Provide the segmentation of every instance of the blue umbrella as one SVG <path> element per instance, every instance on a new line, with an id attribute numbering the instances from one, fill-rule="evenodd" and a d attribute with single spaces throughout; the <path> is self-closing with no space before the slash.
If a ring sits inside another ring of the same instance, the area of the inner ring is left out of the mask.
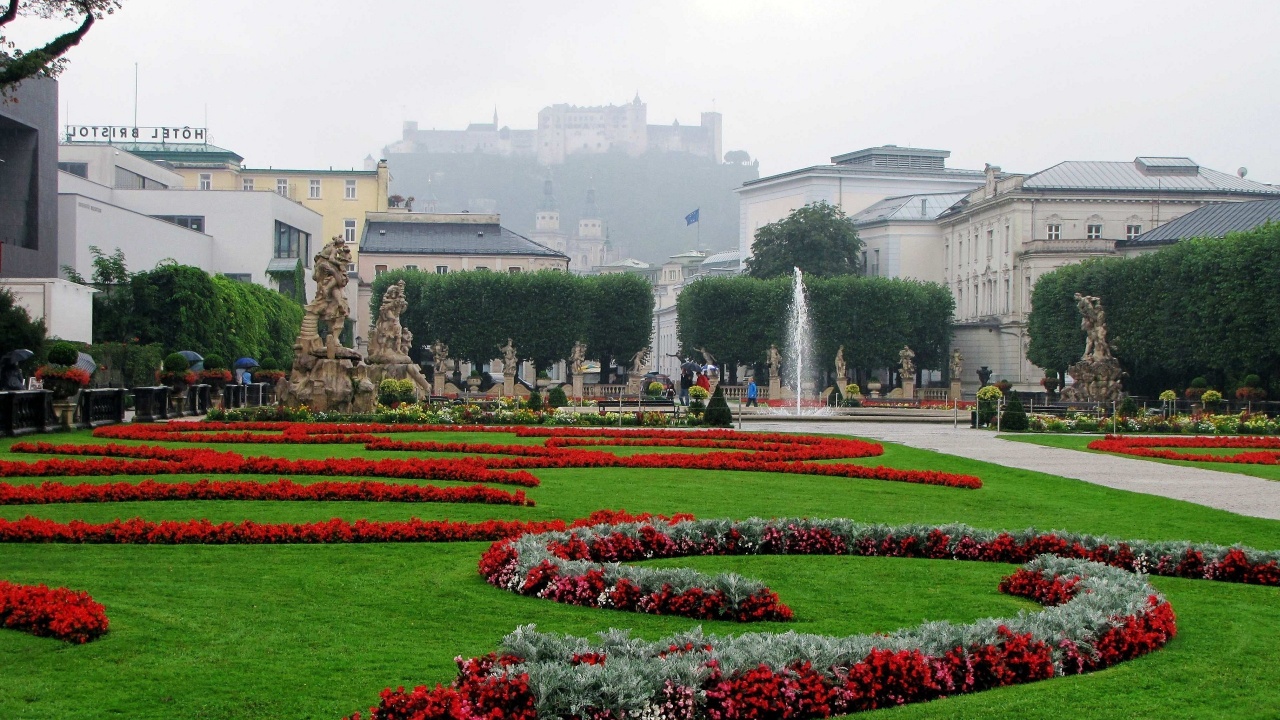
<path id="1" fill-rule="evenodd" d="M 182 356 L 188 361 L 190 370 L 197 371 L 203 370 L 203 356 L 193 351 L 187 350 L 176 353 Z"/>
<path id="2" fill-rule="evenodd" d="M 247 357 L 242 357 L 234 362 L 233 369 L 247 369 L 259 367 L 259 363 L 254 359 Z"/>
<path id="3" fill-rule="evenodd" d="M 91 375 L 98 369 L 98 365 L 93 357 L 86 353 L 80 351 L 75 367 L 85 370 Z"/>

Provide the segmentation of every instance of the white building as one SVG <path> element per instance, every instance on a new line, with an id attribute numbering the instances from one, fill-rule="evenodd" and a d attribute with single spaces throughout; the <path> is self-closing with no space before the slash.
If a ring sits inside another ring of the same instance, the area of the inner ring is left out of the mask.
<path id="1" fill-rule="evenodd" d="M 942 242 L 934 257 L 942 260 L 944 282 L 950 287 L 956 302 L 954 344 L 965 356 L 963 383 L 968 391 L 977 386 L 976 369 L 985 365 L 993 371 L 992 380 L 1009 380 L 1017 390 L 1037 391 L 1043 371 L 1026 360 L 1027 324 L 1033 286 L 1040 275 L 1062 266 L 1092 258 L 1130 256 L 1157 249 L 1158 245 L 1131 242 L 1143 234 L 1209 203 L 1232 202 L 1280 196 L 1280 188 L 1205 168 L 1184 157 L 1139 157 L 1130 162 L 1064 162 L 1033 174 L 1002 174 L 999 167 L 987 166 L 984 184 L 961 199 L 937 219 Z M 936 268 L 938 260 L 928 260 L 927 266 Z"/>
<path id="2" fill-rule="evenodd" d="M 865 275 L 943 282 L 945 269 L 938 253 L 942 235 L 936 219 L 955 203 L 966 196 L 966 192 L 909 195 L 887 198 L 850 217 L 863 243 L 861 266 Z"/>
<path id="3" fill-rule="evenodd" d="M 980 185 L 983 179 L 982 172 L 945 168 L 949 151 L 885 145 L 831 157 L 832 164 L 804 168 L 747 182 L 736 190 L 740 200 L 740 229 L 739 252 L 743 260 L 751 256 L 756 231 L 763 226 L 780 220 L 807 204 L 822 201 L 840 208 L 848 215 L 853 215 L 886 198 L 920 194 L 966 192 Z"/>
<path id="4" fill-rule="evenodd" d="M 59 260 L 86 278 L 92 275 L 91 245 L 109 255 L 120 248 L 131 271 L 149 270 L 161 261 L 169 260 L 291 293 L 298 262 L 309 268 L 323 227 L 321 215 L 275 193 L 244 191 L 185 191 L 180 174 L 111 146 L 79 143 L 59 146 Z"/>
<path id="5" fill-rule="evenodd" d="M 97 290 L 59 278 L 0 278 L 0 287 L 11 291 L 17 305 L 25 308 L 32 320 L 44 320 L 47 334 L 50 338 L 87 343 L 93 343 L 92 330 L 92 296 Z"/>

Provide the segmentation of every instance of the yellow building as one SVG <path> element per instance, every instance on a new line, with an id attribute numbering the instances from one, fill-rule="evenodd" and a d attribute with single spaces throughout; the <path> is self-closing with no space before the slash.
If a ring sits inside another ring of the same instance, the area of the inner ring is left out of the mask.
<path id="1" fill-rule="evenodd" d="M 242 157 L 232 151 L 206 144 L 183 144 L 154 145 L 136 144 L 129 151 L 150 160 L 162 161 L 184 177 L 184 188 L 196 190 L 276 192 L 321 215 L 323 219 L 322 237 L 318 238 L 317 249 L 334 236 L 343 236 L 355 256 L 364 230 L 366 212 L 384 212 L 388 209 L 389 175 L 386 161 L 379 161 L 373 169 L 349 170 L 261 169 L 244 167 Z"/>

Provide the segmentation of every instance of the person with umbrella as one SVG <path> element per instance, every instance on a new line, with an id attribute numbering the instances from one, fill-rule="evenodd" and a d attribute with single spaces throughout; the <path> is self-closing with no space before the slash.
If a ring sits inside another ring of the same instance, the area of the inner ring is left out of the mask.
<path id="1" fill-rule="evenodd" d="M 694 383 L 693 371 L 690 366 L 696 367 L 696 363 L 686 363 L 681 366 L 681 374 L 679 382 L 679 402 L 685 406 L 690 405 L 690 398 L 689 391 Z"/>
<path id="2" fill-rule="evenodd" d="M 25 380 L 19 364 L 29 359 L 35 354 L 31 351 L 26 349 L 18 349 L 5 354 L 0 360 L 0 389 L 7 390 L 23 390 L 25 386 Z"/>

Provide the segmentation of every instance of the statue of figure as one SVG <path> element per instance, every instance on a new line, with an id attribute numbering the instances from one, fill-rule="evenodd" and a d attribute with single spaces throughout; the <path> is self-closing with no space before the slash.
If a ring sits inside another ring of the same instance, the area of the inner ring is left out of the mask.
<path id="1" fill-rule="evenodd" d="M 846 376 L 846 363 L 843 354 L 843 345 L 839 346 L 835 359 L 835 381 L 839 391 L 843 391 L 844 384 Z"/>
<path id="2" fill-rule="evenodd" d="M 317 319 L 325 321 L 328 328 L 328 356 L 335 356 L 338 345 L 338 337 L 345 327 L 346 319 L 349 315 L 349 307 L 344 291 L 348 281 L 347 269 L 352 261 L 351 252 L 342 236 L 334 236 L 314 258 L 314 268 L 312 277 L 317 286 L 314 299 L 306 308 L 307 313 L 315 315 Z"/>
<path id="3" fill-rule="evenodd" d="M 1112 357 L 1106 337 L 1105 312 L 1102 306 L 1100 298 L 1093 296 L 1087 296 L 1075 292 L 1074 297 L 1082 317 L 1081 326 L 1086 335 L 1086 346 L 1082 360 L 1105 360 Z"/>
<path id="4" fill-rule="evenodd" d="M 381 301 L 376 322 L 369 341 L 369 361 L 386 365 L 411 362 L 407 352 L 411 345 L 411 332 L 407 343 L 403 338 L 408 331 L 401 326 L 400 316 L 408 307 L 403 279 L 387 288 Z"/>
<path id="5" fill-rule="evenodd" d="M 705 366 L 711 366 L 716 365 L 716 358 L 704 348 L 700 347 L 695 349 L 703 356 Z"/>
<path id="6" fill-rule="evenodd" d="M 916 367 L 914 361 L 915 353 L 909 347 L 904 345 L 903 349 L 900 351 L 899 355 L 901 370 L 901 374 L 904 380 L 908 378 L 914 378 Z"/>
<path id="7" fill-rule="evenodd" d="M 504 375 L 515 375 L 519 364 L 518 357 L 511 338 L 508 338 L 507 344 L 497 346 L 502 353 Z"/>
<path id="8" fill-rule="evenodd" d="M 781 355 L 775 344 L 771 344 L 768 349 L 766 355 L 766 364 L 769 371 L 770 377 L 778 377 L 781 363 Z"/>
<path id="9" fill-rule="evenodd" d="M 950 377 L 952 381 L 956 381 L 960 380 L 963 366 L 963 356 L 958 349 L 953 349 L 949 363 Z"/>
<path id="10" fill-rule="evenodd" d="M 447 345 L 438 340 L 430 346 L 431 349 L 436 372 L 443 373 L 448 370 L 449 350 Z"/>
<path id="11" fill-rule="evenodd" d="M 572 375 L 576 375 L 580 373 L 585 360 L 586 344 L 578 340 L 574 345 L 570 356 L 569 371 Z"/>
<path id="12" fill-rule="evenodd" d="M 643 375 L 648 362 L 650 351 L 650 347 L 646 346 L 635 353 L 632 358 L 631 373 L 632 377 L 638 377 Z"/>
<path id="13" fill-rule="evenodd" d="M 399 350 L 401 354 L 407 357 L 412 347 L 413 337 L 414 337 L 412 333 L 407 327 L 402 327 L 399 345 Z"/>

